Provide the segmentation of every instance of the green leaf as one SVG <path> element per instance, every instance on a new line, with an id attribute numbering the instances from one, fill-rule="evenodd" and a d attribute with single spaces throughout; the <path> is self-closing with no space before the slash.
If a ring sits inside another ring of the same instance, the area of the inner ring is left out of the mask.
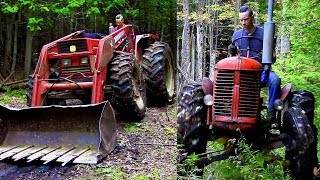
<path id="1" fill-rule="evenodd" d="M 17 13 L 19 9 L 18 5 L 17 4 L 11 5 L 5 2 L 2 2 L 0 3 L 2 7 L 1 9 L 3 13 L 4 12 L 5 14 L 12 13 Z"/>

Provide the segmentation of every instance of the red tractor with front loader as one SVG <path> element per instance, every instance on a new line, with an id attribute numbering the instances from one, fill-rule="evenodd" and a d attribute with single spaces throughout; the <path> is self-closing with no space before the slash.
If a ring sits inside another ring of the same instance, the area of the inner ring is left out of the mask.
<path id="1" fill-rule="evenodd" d="M 0 106 L 0 129 L 1 134 L 0 159 L 25 160 L 29 161 L 40 160 L 46 164 L 53 161 L 60 162 L 64 165 L 68 163 L 78 163 L 95 164 L 99 162 L 114 149 L 116 142 L 116 134 L 115 121 L 116 117 L 129 121 L 143 119 L 146 109 L 146 97 L 160 98 L 165 102 L 172 101 L 174 89 L 174 64 L 170 46 L 166 43 L 157 41 L 158 36 L 153 34 L 135 35 L 132 25 L 127 25 L 108 35 L 97 38 L 93 38 L 83 31 L 78 31 L 43 46 L 34 72 L 27 85 L 27 104 L 30 108 L 16 109 Z"/>
<path id="2" fill-rule="evenodd" d="M 185 86 L 180 93 L 178 97 L 178 143 L 181 148 L 179 149 L 178 160 L 181 165 L 193 154 L 197 155 L 198 159 L 195 163 L 198 168 L 202 169 L 207 165 L 215 161 L 227 159 L 231 156 L 238 156 L 241 151 L 238 147 L 239 140 L 245 138 L 248 143 L 252 144 L 252 148 L 261 149 L 271 149 L 281 147 L 285 147 L 285 159 L 289 163 L 288 168 L 293 178 L 298 179 L 311 179 L 316 176 L 318 171 L 317 144 L 317 129 L 313 122 L 314 117 L 315 101 L 314 95 L 310 92 L 305 90 L 291 91 L 291 84 L 288 84 L 281 89 L 281 98 L 275 101 L 274 107 L 277 111 L 277 116 L 278 122 L 272 125 L 266 117 L 266 108 L 260 95 L 262 86 L 260 80 L 263 67 L 259 62 L 250 57 L 243 57 L 238 51 L 238 55 L 220 60 L 215 66 L 213 79 L 206 78 L 200 83 L 192 83 Z M 265 25 L 262 63 L 270 67 L 273 51 L 274 23 L 269 19 Z M 207 142 L 218 140 L 224 143 L 225 150 L 221 151 L 207 151 Z M 272 12 L 272 4 L 269 0 L 269 8 L 268 12 Z M 190 168 L 188 166 L 180 172 L 184 172 Z M 201 169 L 196 175 L 203 175 Z M 246 38 L 251 38 L 247 36 L 237 39 Z M 268 13 L 269 17 L 273 14 Z"/>

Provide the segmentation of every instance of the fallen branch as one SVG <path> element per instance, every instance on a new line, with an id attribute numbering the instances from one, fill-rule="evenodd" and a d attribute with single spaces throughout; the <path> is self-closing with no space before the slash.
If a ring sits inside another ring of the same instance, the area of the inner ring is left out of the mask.
<path id="1" fill-rule="evenodd" d="M 13 82 L 5 83 L 4 86 L 9 86 L 22 83 L 27 82 L 28 82 L 29 79 L 25 79 L 16 81 Z"/>
<path id="2" fill-rule="evenodd" d="M 7 81 L 9 80 L 11 76 L 16 72 L 14 71 L 12 72 L 11 73 L 8 77 L 7 75 L 6 79 L 0 84 L 0 88 L 2 88 L 2 87 L 6 82 Z"/>

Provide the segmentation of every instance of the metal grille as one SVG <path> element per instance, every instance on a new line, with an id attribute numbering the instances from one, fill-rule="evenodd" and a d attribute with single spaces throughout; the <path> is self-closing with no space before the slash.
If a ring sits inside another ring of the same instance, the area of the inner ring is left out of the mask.
<path id="1" fill-rule="evenodd" d="M 214 111 L 216 116 L 231 116 L 232 108 L 232 94 L 234 83 L 234 71 L 230 71 L 228 70 L 222 71 L 223 70 L 219 71 L 218 72 L 215 85 L 215 93 L 214 98 L 215 96 L 214 103 Z"/>
<path id="2" fill-rule="evenodd" d="M 70 46 L 74 45 L 75 47 L 76 45 L 76 51 L 74 52 L 80 52 L 87 51 L 87 44 L 86 39 L 76 39 L 78 40 L 74 40 L 58 42 L 59 53 L 70 53 Z"/>
<path id="3" fill-rule="evenodd" d="M 90 68 L 90 66 L 73 66 L 71 67 L 62 67 L 61 70 L 61 74 L 72 74 L 80 72 L 83 73 L 87 73 L 91 71 Z"/>
<path id="4" fill-rule="evenodd" d="M 240 93 L 238 115 L 240 117 L 256 117 L 258 110 L 260 94 L 260 73 L 257 71 L 241 71 L 240 74 L 241 74 L 240 83 Z"/>

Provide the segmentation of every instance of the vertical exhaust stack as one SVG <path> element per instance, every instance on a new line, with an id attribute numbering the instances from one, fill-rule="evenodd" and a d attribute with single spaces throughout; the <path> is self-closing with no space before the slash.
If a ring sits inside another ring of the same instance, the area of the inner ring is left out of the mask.
<path id="1" fill-rule="evenodd" d="M 262 64 L 264 65 L 264 69 L 270 69 L 271 64 L 273 63 L 272 58 L 273 60 L 274 39 L 275 29 L 275 23 L 272 21 L 273 17 L 273 6 L 274 2 L 273 0 L 269 0 L 268 3 L 268 18 L 266 22 L 264 24 L 264 32 L 263 43 L 263 47 Z"/>

